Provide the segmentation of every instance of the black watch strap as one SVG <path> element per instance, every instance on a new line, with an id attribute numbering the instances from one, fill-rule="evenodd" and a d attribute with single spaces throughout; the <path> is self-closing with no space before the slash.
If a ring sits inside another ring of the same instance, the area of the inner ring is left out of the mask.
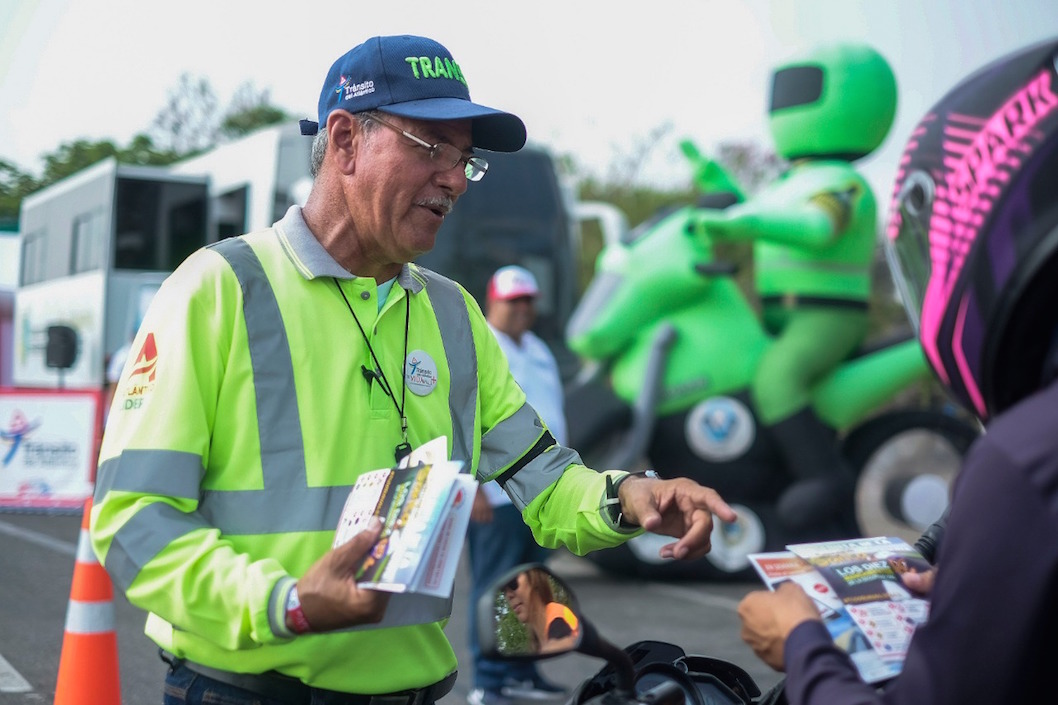
<path id="1" fill-rule="evenodd" d="M 612 475 L 606 475 L 606 491 L 601 510 L 605 512 L 611 524 L 618 530 L 624 532 L 630 532 L 640 529 L 640 526 L 626 521 L 623 516 L 619 496 L 620 484 L 630 477 L 646 477 L 654 479 L 660 479 L 659 475 L 653 470 L 646 470 L 626 473 L 614 480 Z"/>

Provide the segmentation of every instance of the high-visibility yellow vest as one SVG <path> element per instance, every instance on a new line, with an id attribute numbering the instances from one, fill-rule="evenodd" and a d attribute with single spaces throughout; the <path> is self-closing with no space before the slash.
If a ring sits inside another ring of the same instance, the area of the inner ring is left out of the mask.
<path id="1" fill-rule="evenodd" d="M 394 402 L 361 368 L 375 369 L 365 335 L 398 402 L 403 394 L 411 446 L 445 435 L 451 455 L 482 480 L 499 477 L 540 543 L 547 546 L 563 545 L 580 554 L 627 539 L 599 510 L 605 477 L 584 467 L 574 451 L 550 443 L 544 426 L 509 373 L 505 359 L 473 298 L 459 285 L 419 266 L 405 265 L 380 311 L 374 279 L 352 277 L 324 251 L 295 207 L 270 229 L 222 242 L 193 254 L 163 284 L 144 319 L 116 392 L 100 454 L 90 531 L 97 556 L 131 602 L 149 612 L 146 632 L 157 644 L 178 656 L 224 670 L 254 673 L 276 670 L 317 687 L 367 694 L 421 687 L 440 680 L 456 668 L 455 655 L 443 631 L 451 600 L 428 598 L 391 601 L 383 625 L 293 638 L 284 622 L 285 596 L 297 578 L 330 547 L 345 498 L 360 473 L 392 465 L 402 429 Z"/>

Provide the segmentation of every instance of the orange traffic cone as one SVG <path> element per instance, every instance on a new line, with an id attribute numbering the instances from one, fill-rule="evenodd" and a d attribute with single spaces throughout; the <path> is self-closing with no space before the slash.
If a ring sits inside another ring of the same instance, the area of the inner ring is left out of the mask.
<path id="1" fill-rule="evenodd" d="M 90 497 L 86 502 L 79 539 L 55 694 L 54 705 L 120 705 L 121 700 L 113 601 L 112 584 L 104 568 L 99 564 L 90 545 L 88 529 L 92 502 Z"/>

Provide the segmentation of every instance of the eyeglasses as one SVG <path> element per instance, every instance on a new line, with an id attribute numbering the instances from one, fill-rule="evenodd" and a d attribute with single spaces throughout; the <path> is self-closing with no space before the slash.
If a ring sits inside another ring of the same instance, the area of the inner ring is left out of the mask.
<path id="1" fill-rule="evenodd" d="M 433 145 L 401 128 L 377 117 L 373 116 L 370 119 L 395 131 L 411 140 L 428 151 L 431 159 L 440 170 L 450 170 L 462 162 L 464 166 L 464 172 L 468 181 L 475 182 L 480 181 L 488 170 L 488 163 L 484 158 L 474 155 L 465 155 L 461 150 L 450 144 L 442 142 Z"/>
<path id="2" fill-rule="evenodd" d="M 502 588 L 503 591 L 508 591 L 512 592 L 517 590 L 519 582 L 519 577 L 517 576 L 508 582 L 503 585 Z"/>

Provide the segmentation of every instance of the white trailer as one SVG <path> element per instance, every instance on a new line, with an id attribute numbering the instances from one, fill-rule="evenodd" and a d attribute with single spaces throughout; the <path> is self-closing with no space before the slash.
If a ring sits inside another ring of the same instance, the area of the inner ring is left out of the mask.
<path id="1" fill-rule="evenodd" d="M 22 203 L 20 225 L 22 240 L 19 280 L 15 295 L 12 379 L 15 387 L 36 388 L 103 389 L 106 360 L 133 335 L 143 310 L 161 281 L 190 253 L 214 237 L 208 221 L 208 178 L 176 174 L 165 168 L 121 165 L 109 158 L 27 197 Z M 67 368 L 50 366 L 49 332 L 65 326 L 75 332 L 72 364 Z"/>

